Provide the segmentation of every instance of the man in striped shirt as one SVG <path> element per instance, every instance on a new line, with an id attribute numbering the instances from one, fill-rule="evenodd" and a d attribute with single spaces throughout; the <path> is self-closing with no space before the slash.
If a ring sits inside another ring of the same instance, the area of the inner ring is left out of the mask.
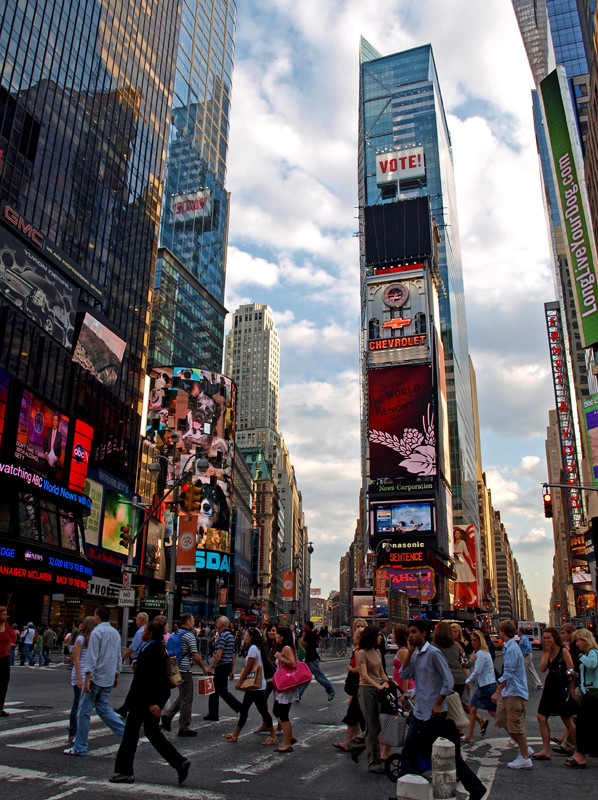
<path id="1" fill-rule="evenodd" d="M 197 731 L 190 729 L 194 693 L 192 671 L 194 662 L 198 664 L 205 674 L 211 674 L 212 670 L 206 667 L 198 652 L 193 617 L 190 613 L 185 613 L 181 615 L 180 631 L 181 635 L 182 657 L 179 665 L 182 681 L 179 687 L 179 693 L 177 698 L 161 716 L 162 728 L 170 732 L 173 717 L 179 711 L 179 737 L 193 737 L 197 735 Z"/>
<path id="2" fill-rule="evenodd" d="M 213 661 L 214 673 L 214 683 L 215 693 L 209 696 L 208 714 L 204 718 L 205 720 L 218 721 L 219 717 L 219 696 L 238 714 L 241 709 L 241 704 L 237 699 L 228 689 L 228 681 L 234 679 L 235 644 L 234 637 L 230 630 L 230 623 L 228 617 L 222 616 L 217 623 L 218 637 L 216 641 Z"/>

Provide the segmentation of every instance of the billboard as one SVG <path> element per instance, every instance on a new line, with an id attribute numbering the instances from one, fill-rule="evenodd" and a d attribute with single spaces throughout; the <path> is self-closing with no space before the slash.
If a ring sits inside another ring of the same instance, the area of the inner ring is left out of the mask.
<path id="1" fill-rule="evenodd" d="M 430 567 L 425 566 L 411 567 L 387 567 L 377 570 L 376 581 L 384 584 L 388 583 L 390 589 L 404 591 L 410 597 L 416 597 L 423 601 L 428 601 L 434 598 L 436 594 L 435 571 Z"/>
<path id="2" fill-rule="evenodd" d="M 453 526 L 453 539 L 454 545 L 453 552 L 456 574 L 454 590 L 454 605 L 458 607 L 468 607 L 473 608 L 479 606 L 476 549 L 476 533 L 474 524 L 465 527 Z"/>
<path id="3" fill-rule="evenodd" d="M 74 435 L 70 463 L 69 488 L 73 490 L 82 492 L 84 491 L 89 461 L 89 456 L 92 445 L 94 430 L 91 426 L 79 419 L 75 419 Z"/>
<path id="4" fill-rule="evenodd" d="M 424 151 L 423 147 L 412 147 L 408 149 L 378 154 L 376 158 L 376 177 L 378 186 L 384 186 L 411 179 L 425 177 L 425 170 Z"/>
<path id="5" fill-rule="evenodd" d="M 171 218 L 172 223 L 179 223 L 193 220 L 197 218 L 210 217 L 212 209 L 211 194 L 210 189 L 206 189 L 185 194 L 172 196 L 170 204 Z"/>
<path id="6" fill-rule="evenodd" d="M 432 367 L 429 363 L 368 370 L 368 433 L 370 458 L 369 475 L 370 479 L 383 478 L 412 481 L 415 476 L 427 477 L 436 476 L 436 437 L 432 373 Z"/>
<path id="7" fill-rule="evenodd" d="M 559 66 L 539 84 L 559 205 L 565 243 L 568 249 L 570 278 L 575 288 L 573 293 L 582 343 L 585 348 L 598 343 L 598 284 L 595 266 L 596 260 L 595 247 L 584 179 L 583 157 L 576 133 L 576 118 L 572 107 L 570 91 L 564 68 Z"/>
<path id="8" fill-rule="evenodd" d="M 124 341 L 91 315 L 87 312 L 84 317 L 72 360 L 90 372 L 99 381 L 110 388 L 114 386 L 118 377 L 126 345 Z"/>
<path id="9" fill-rule="evenodd" d="M 0 292 L 47 333 L 67 348 L 71 348 L 73 343 L 75 316 L 79 298 L 79 291 L 22 242 L 0 225 Z"/>
<path id="10" fill-rule="evenodd" d="M 390 534 L 399 538 L 411 538 L 414 534 L 421 535 L 431 534 L 435 531 L 433 506 L 432 502 L 405 501 L 390 501 L 371 504 L 370 512 L 371 516 L 371 525 L 370 529 L 371 535 Z"/>
<path id="11" fill-rule="evenodd" d="M 431 228 L 431 219 L 428 196 L 402 200 L 365 207 L 364 212 L 365 236 L 365 258 L 367 266 L 388 266 L 388 262 L 396 262 L 409 259 L 430 258 L 434 252 Z"/>
<path id="12" fill-rule="evenodd" d="M 5 371 L 0 369 L 0 447 L 2 442 L 2 436 L 4 428 L 8 398 L 8 392 L 10 384 L 10 375 Z"/>
<path id="13" fill-rule="evenodd" d="M 594 394 L 587 398 L 583 398 L 583 413 L 585 424 L 586 434 L 591 463 L 593 485 L 598 488 L 598 394 Z"/>
<path id="14" fill-rule="evenodd" d="M 15 459 L 25 462 L 31 468 L 49 476 L 56 481 L 62 481 L 65 462 L 65 451 L 69 428 L 69 417 L 60 413 L 57 408 L 49 405 L 39 397 L 28 390 L 24 388 L 21 403 L 16 441 Z"/>

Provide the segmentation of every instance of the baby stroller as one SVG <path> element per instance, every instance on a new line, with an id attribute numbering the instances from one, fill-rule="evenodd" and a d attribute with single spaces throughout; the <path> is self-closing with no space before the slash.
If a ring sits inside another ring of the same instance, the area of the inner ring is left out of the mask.
<path id="1" fill-rule="evenodd" d="M 410 697 L 398 686 L 392 682 L 388 690 L 383 690 L 381 696 L 381 731 L 380 742 L 398 751 L 393 753 L 384 760 L 384 770 L 387 777 L 394 782 L 398 781 L 401 763 L 401 751 L 406 738 L 410 715 L 414 709 L 414 705 Z M 423 773 L 431 769 L 431 761 L 419 756 L 418 761 L 419 771 Z"/>

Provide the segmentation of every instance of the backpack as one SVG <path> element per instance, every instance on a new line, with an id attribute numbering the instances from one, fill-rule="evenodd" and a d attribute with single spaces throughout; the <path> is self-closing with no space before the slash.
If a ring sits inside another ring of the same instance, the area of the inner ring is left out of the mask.
<path id="1" fill-rule="evenodd" d="M 181 633 L 177 631 L 177 632 L 171 635 L 168 640 L 166 644 L 166 648 L 170 656 L 175 656 L 177 660 L 177 664 L 180 665 L 183 656 L 182 647 L 182 637 Z"/>

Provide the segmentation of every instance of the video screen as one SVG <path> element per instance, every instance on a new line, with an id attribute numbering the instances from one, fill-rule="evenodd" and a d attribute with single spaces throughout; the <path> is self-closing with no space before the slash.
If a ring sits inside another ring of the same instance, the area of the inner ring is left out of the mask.
<path id="1" fill-rule="evenodd" d="M 26 389 L 23 393 L 19 418 L 15 454 L 15 458 L 23 461 L 32 468 L 45 474 L 53 480 L 62 481 L 65 461 L 65 450 L 69 427 L 69 418 Z"/>
<path id="2" fill-rule="evenodd" d="M 419 502 L 397 501 L 385 503 L 373 504 L 371 510 L 371 529 L 372 535 L 381 534 L 394 534 L 398 535 L 409 534 L 430 534 L 434 532 L 434 524 L 433 505 L 429 501 Z"/>
<path id="3" fill-rule="evenodd" d="M 73 360 L 87 370 L 99 381 L 110 388 L 114 386 L 118 377 L 126 345 L 124 341 L 91 315 L 86 312 L 73 356 Z"/>

